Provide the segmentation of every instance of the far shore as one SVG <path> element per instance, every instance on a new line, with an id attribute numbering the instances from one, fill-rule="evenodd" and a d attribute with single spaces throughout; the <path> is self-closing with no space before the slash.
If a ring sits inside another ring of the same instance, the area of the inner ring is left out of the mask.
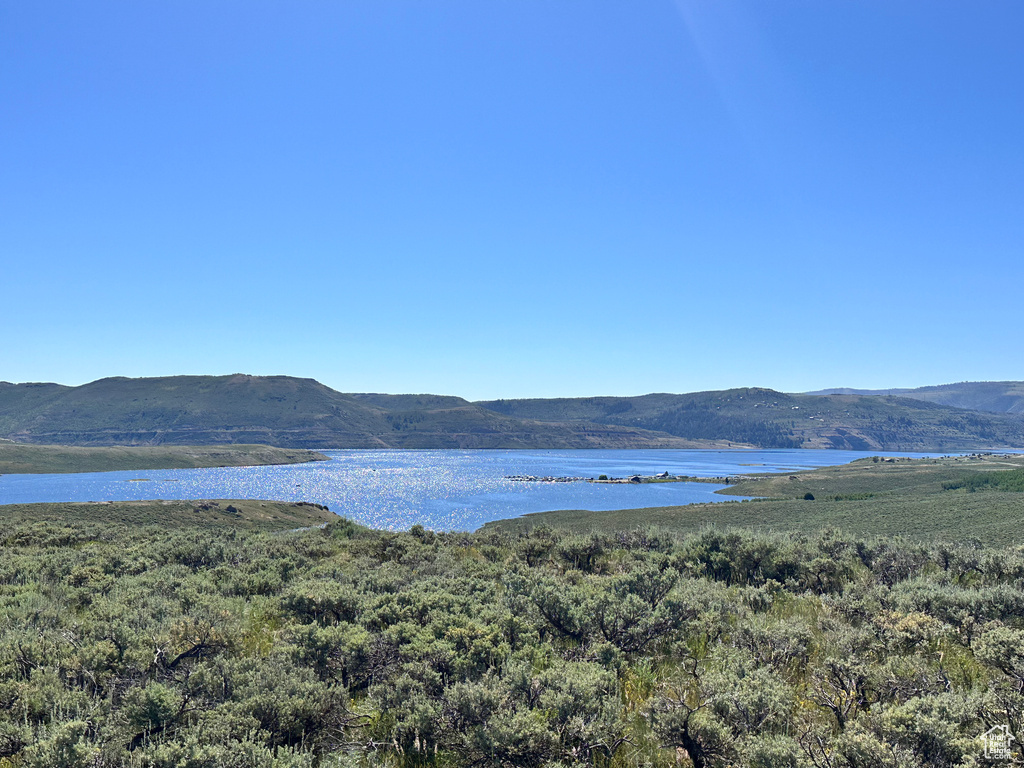
<path id="1" fill-rule="evenodd" d="M 2 441 L 0 445 L 0 474 L 52 474 L 115 471 L 280 465 L 330 460 L 328 456 L 313 450 L 284 448 L 262 445 L 169 446 L 89 446 L 38 445 Z"/>

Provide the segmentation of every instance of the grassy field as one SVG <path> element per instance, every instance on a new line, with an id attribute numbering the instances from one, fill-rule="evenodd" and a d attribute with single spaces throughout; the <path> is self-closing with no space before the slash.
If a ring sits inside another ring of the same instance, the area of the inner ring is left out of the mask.
<path id="1" fill-rule="evenodd" d="M 153 525 L 166 529 L 197 527 L 216 528 L 229 527 L 250 530 L 285 530 L 314 526 L 338 520 L 337 516 L 322 506 L 301 502 L 288 502 L 257 500 L 204 500 L 182 501 L 151 500 L 146 501 L 89 502 L 81 503 L 45 503 L 0 505 L 0 524 L 21 524 L 39 522 L 70 524 L 92 524 L 135 527 Z"/>
<path id="2" fill-rule="evenodd" d="M 752 496 L 785 499 L 802 499 L 807 494 L 829 496 L 866 493 L 931 496 L 941 493 L 943 483 L 962 480 L 975 474 L 1005 471 L 1024 467 L 1024 455 L 976 455 L 921 459 L 868 457 L 845 465 L 823 468 L 792 474 L 749 474 L 741 481 L 720 492 L 727 495 Z"/>
<path id="3" fill-rule="evenodd" d="M 751 527 L 764 530 L 811 532 L 834 526 L 854 535 L 899 535 L 915 539 L 978 540 L 989 545 L 1024 545 L 1024 493 L 989 489 L 972 492 L 966 488 L 947 490 L 942 487 L 984 473 L 1015 472 L 1024 466 L 1024 455 L 878 461 L 864 459 L 845 465 L 791 474 L 751 475 L 720 493 L 763 498 L 721 503 L 610 511 L 567 510 L 537 514 L 486 524 L 483 531 L 525 531 L 541 525 L 577 531 L 618 531 L 653 525 L 681 533 L 697 531 L 708 525 Z"/>
<path id="4" fill-rule="evenodd" d="M 277 448 L 263 445 L 193 446 L 90 447 L 47 445 L 30 445 L 0 441 L 0 474 L 66 473 L 158 469 L 180 469 L 227 466 L 247 466 L 289 464 L 329 459 L 325 455 L 310 450 Z"/>

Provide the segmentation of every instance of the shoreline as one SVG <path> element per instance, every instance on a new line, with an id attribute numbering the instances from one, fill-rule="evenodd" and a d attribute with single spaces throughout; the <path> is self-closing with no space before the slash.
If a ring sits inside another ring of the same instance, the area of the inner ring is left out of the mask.
<path id="1" fill-rule="evenodd" d="M 87 446 L 41 445 L 3 441 L 0 445 L 0 475 L 35 474 L 70 474 L 115 471 L 132 471 L 287 465 L 317 461 L 330 461 L 330 457 L 316 450 L 279 448 L 274 446 L 251 444 L 204 446 Z"/>
<path id="2" fill-rule="evenodd" d="M 568 476 L 546 476 L 516 475 L 506 476 L 502 479 L 514 482 L 537 483 L 560 483 L 583 482 L 595 484 L 638 484 L 688 482 L 699 482 L 728 485 L 738 478 L 747 476 L 725 476 L 703 477 L 683 475 L 673 475 L 666 472 L 656 475 L 645 475 L 635 474 L 624 477 L 609 477 L 601 474 L 598 478 L 590 477 Z"/>
<path id="3" fill-rule="evenodd" d="M 476 532 L 520 535 L 540 525 L 585 534 L 657 529 L 679 533 L 694 533 L 710 525 L 720 529 L 745 528 L 764 530 L 810 532 L 833 527 L 856 535 L 961 541 L 966 537 L 984 542 L 1024 545 L 1024 532 L 1018 524 L 1024 512 L 1024 494 L 1013 487 L 1005 490 L 971 481 L 1024 472 L 1024 452 L 1016 450 L 915 458 L 868 455 L 849 463 L 786 473 L 754 473 L 730 478 L 736 482 L 714 492 L 727 498 L 720 502 L 601 510 L 565 509 L 534 513 L 487 522 Z"/>

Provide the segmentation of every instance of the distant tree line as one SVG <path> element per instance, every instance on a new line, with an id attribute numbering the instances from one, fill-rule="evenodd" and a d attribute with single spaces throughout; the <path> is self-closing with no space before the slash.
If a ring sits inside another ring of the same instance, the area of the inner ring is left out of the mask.
<path id="1" fill-rule="evenodd" d="M 969 492 L 975 492 L 981 490 L 995 490 L 1015 492 L 1024 491 L 1024 469 L 1015 469 L 1002 471 L 976 473 L 959 480 L 944 482 L 942 487 L 946 490 L 952 490 L 965 489 Z"/>
<path id="2" fill-rule="evenodd" d="M 730 411 L 726 416 L 707 409 L 706 404 L 691 401 L 643 424 L 645 428 L 664 431 L 677 436 L 693 439 L 708 439 L 747 443 L 766 448 L 797 448 L 803 442 L 793 435 L 792 430 L 774 421 L 759 419 L 742 412 Z"/>

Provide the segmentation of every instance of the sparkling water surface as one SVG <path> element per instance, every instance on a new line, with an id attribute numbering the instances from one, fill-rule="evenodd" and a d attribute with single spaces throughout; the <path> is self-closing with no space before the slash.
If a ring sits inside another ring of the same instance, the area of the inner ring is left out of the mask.
<path id="1" fill-rule="evenodd" d="M 328 450 L 331 461 L 295 465 L 39 475 L 0 475 L 0 504 L 43 502 L 160 499 L 268 499 L 322 503 L 334 512 L 375 528 L 402 530 L 418 523 L 435 530 L 474 530 L 487 522 L 537 512 L 565 509 L 608 510 L 726 501 L 739 497 L 714 494 L 723 485 L 705 483 L 617 484 L 516 482 L 505 478 L 514 475 L 589 477 L 669 474 L 702 477 L 723 477 L 752 472 L 783 472 L 842 464 L 870 455 L 933 456 L 926 453 L 866 453 L 849 451 L 797 450 L 440 450 L 411 451 L 365 450 Z"/>

